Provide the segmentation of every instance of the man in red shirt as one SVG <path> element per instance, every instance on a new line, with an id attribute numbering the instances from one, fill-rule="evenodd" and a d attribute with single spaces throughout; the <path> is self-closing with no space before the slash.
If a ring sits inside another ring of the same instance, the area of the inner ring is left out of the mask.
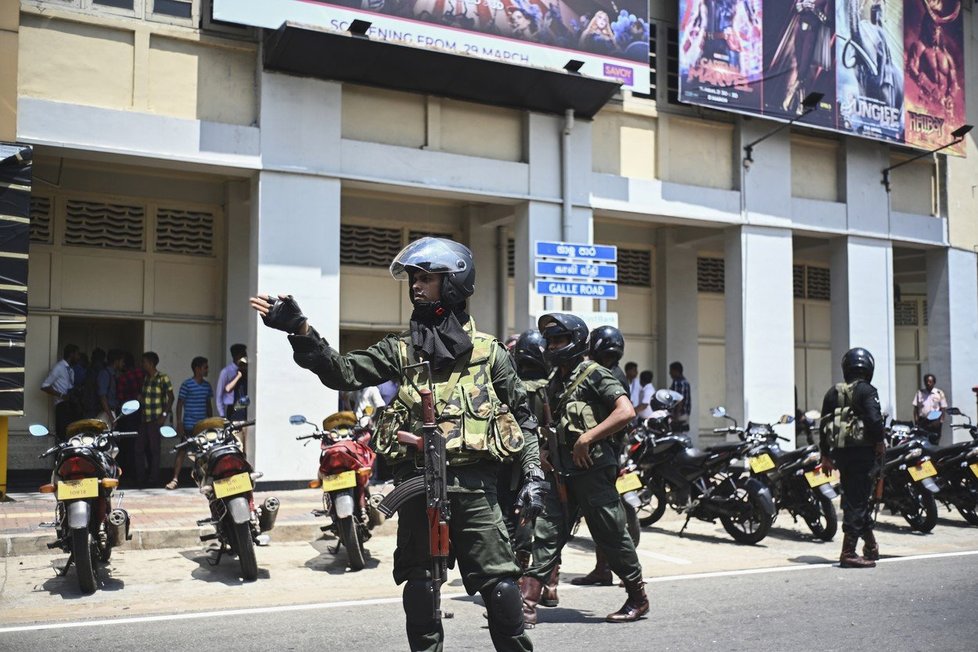
<path id="1" fill-rule="evenodd" d="M 116 379 L 116 394 L 120 406 L 127 401 L 137 399 L 141 393 L 145 373 L 141 366 L 135 365 L 134 356 L 128 352 L 124 352 L 124 369 L 118 375 Z M 123 470 L 121 481 L 125 486 L 135 487 L 138 479 L 136 472 L 135 455 L 135 442 L 133 438 L 124 437 L 118 439 L 120 464 Z M 117 429 L 124 432 L 133 432 L 137 431 L 141 422 L 141 410 L 133 414 L 120 417 L 116 425 Z"/>

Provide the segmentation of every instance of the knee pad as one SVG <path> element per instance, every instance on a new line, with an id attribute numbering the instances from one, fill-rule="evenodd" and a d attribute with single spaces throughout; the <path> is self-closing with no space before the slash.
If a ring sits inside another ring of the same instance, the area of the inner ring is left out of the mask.
<path id="1" fill-rule="evenodd" d="M 408 630 L 428 631 L 434 628 L 434 611 L 432 597 L 432 582 L 428 580 L 421 580 L 414 579 L 406 581 L 402 595 L 403 608 L 405 613 Z"/>
<path id="2" fill-rule="evenodd" d="M 519 635 L 523 632 L 524 626 L 521 594 L 516 582 L 511 578 L 504 578 L 491 587 L 482 592 L 486 605 L 489 618 L 489 627 L 492 633 L 510 637 Z"/>

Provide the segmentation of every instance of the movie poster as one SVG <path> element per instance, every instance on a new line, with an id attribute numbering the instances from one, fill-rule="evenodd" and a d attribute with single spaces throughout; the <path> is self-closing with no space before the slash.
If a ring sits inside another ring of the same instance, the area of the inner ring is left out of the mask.
<path id="1" fill-rule="evenodd" d="M 952 132 L 966 122 L 965 107 L 962 0 L 907 0 L 905 7 L 905 35 L 906 143 L 926 149 L 938 147 L 953 141 Z M 951 150 L 963 155 L 965 145 L 961 143 Z"/>
<path id="2" fill-rule="evenodd" d="M 831 128 L 836 128 L 835 108 L 836 104 L 834 35 L 835 31 L 835 0 L 798 0 L 794 2 L 768 2 L 764 8 L 763 26 L 764 46 L 764 63 L 763 106 L 764 114 L 785 119 L 797 118 L 803 111 L 802 100 L 815 91 L 823 95 L 816 111 L 806 116 L 805 122 Z"/>
<path id="3" fill-rule="evenodd" d="M 763 13 L 761 0 L 680 0 L 680 100 L 738 110 L 760 111 L 762 105 L 761 84 L 764 69 L 763 50 Z"/>
<path id="4" fill-rule="evenodd" d="M 836 0 L 837 111 L 839 128 L 855 134 L 891 141 L 902 142 L 904 138 L 903 104 L 904 100 L 903 19 L 903 0 Z"/>

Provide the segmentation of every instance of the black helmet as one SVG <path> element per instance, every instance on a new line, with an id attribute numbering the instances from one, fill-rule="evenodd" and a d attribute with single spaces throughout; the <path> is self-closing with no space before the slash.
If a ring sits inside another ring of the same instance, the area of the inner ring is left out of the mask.
<path id="1" fill-rule="evenodd" d="M 872 380 L 875 367 L 875 361 L 873 355 L 867 350 L 860 347 L 850 349 L 844 354 L 841 365 L 845 382 L 851 382 L 857 379 L 862 379 L 868 382 Z"/>
<path id="2" fill-rule="evenodd" d="M 462 304 L 465 299 L 474 293 L 475 270 L 471 251 L 462 244 L 445 238 L 423 237 L 411 243 L 401 250 L 390 265 L 390 272 L 395 279 L 410 281 L 410 269 L 418 269 L 430 273 L 444 274 L 441 289 L 441 303 L 448 305 Z"/>
<path id="3" fill-rule="evenodd" d="M 530 329 L 520 334 L 513 348 L 512 352 L 515 362 L 518 375 L 522 378 L 533 376 L 543 377 L 549 373 L 550 367 L 545 358 L 546 341 L 542 334 L 537 329 Z"/>
<path id="4" fill-rule="evenodd" d="M 547 349 L 545 355 L 546 360 L 552 365 L 568 364 L 583 356 L 587 351 L 587 345 L 589 333 L 587 326 L 584 321 L 575 315 L 566 313 L 549 313 L 541 316 L 538 321 L 538 326 L 544 338 L 549 342 L 551 338 L 561 336 L 570 336 L 571 342 L 557 350 Z"/>
<path id="5" fill-rule="evenodd" d="M 600 362 L 610 357 L 610 365 L 618 362 L 622 358 L 625 344 L 623 336 L 620 330 L 612 326 L 605 325 L 596 328 L 590 333 L 589 344 L 589 355 L 591 359 Z"/>

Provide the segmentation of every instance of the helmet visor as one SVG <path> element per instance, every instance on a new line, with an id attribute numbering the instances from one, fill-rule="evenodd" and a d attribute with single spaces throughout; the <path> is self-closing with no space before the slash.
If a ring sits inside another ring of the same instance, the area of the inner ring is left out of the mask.
<path id="1" fill-rule="evenodd" d="M 390 265 L 390 273 L 396 280 L 410 280 L 409 268 L 419 269 L 431 273 L 453 273 L 465 271 L 468 264 L 458 252 L 452 248 L 446 240 L 439 238 L 425 237 L 411 243 L 401 250 Z"/>

